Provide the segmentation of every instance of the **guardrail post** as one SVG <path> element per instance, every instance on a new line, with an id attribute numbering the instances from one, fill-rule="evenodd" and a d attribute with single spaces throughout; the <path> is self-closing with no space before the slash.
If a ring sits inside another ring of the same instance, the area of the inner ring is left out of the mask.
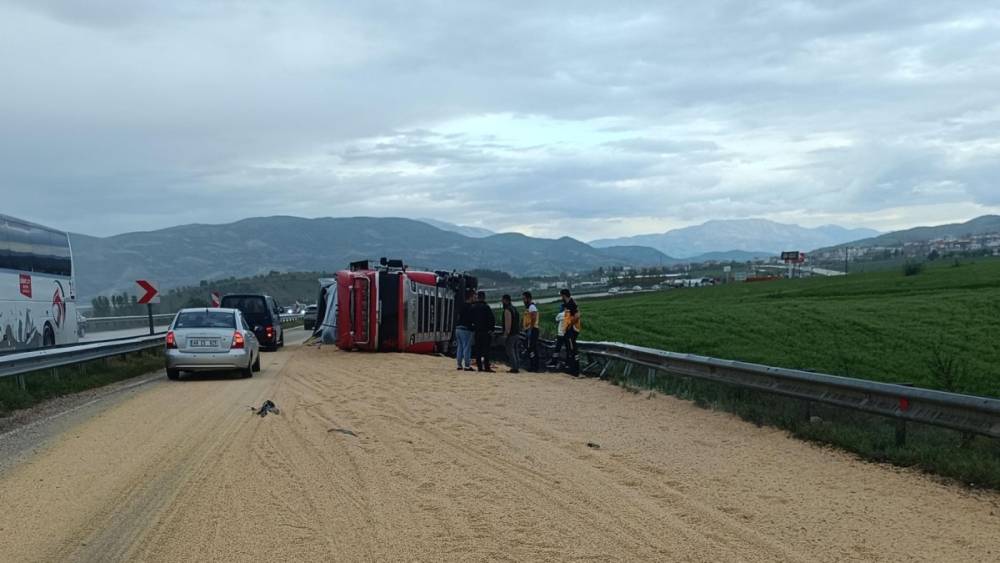
<path id="1" fill-rule="evenodd" d="M 25 378 L 23 374 L 15 376 L 18 388 L 22 390 L 26 390 L 26 382 Z"/>
<path id="2" fill-rule="evenodd" d="M 905 420 L 901 419 L 896 421 L 895 436 L 895 443 L 897 447 L 905 446 L 906 441 L 907 429 L 907 424 Z"/>

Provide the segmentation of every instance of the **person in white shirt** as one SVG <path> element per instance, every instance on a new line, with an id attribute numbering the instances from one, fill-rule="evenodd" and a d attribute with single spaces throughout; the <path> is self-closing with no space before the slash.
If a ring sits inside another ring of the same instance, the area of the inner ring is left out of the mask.
<path id="1" fill-rule="evenodd" d="M 539 338 L 539 314 L 530 292 L 525 291 L 522 295 L 525 311 L 522 317 L 522 325 L 524 336 L 527 342 L 527 347 L 529 370 L 536 373 L 539 369 L 538 342 Z"/>

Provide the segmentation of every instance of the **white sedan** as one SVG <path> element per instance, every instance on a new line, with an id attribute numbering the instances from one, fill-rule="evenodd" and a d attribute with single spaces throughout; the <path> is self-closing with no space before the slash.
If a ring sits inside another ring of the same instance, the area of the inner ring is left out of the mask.
<path id="1" fill-rule="evenodd" d="M 165 354 L 168 379 L 177 380 L 182 372 L 229 370 L 239 370 L 242 376 L 248 378 L 256 371 L 260 371 L 260 348 L 257 338 L 239 310 L 227 308 L 182 309 L 177 313 L 166 334 Z"/>

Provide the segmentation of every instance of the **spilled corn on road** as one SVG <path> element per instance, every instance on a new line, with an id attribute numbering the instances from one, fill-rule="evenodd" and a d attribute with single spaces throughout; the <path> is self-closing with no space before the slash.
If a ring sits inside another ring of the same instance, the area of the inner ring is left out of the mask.
<path id="1" fill-rule="evenodd" d="M 846 454 L 796 441 L 778 430 L 762 428 L 667 397 L 628 393 L 605 383 L 551 374 L 488 375 L 455 371 L 447 359 L 399 354 L 367 355 L 313 347 L 291 346 L 263 357 L 264 370 L 249 380 L 209 378 L 177 382 L 158 379 L 54 431 L 20 460 L 0 468 L 0 561 L 245 561 L 255 558 L 294 561 L 656 560 L 661 561 L 1000 561 L 1000 494 L 967 490 L 909 471 L 859 461 Z M 271 398 L 283 412 L 256 418 L 247 407 Z"/>

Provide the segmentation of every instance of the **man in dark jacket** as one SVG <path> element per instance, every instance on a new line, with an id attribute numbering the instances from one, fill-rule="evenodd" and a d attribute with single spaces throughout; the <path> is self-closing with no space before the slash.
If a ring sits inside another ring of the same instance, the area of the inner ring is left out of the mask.
<path id="1" fill-rule="evenodd" d="M 520 323 L 518 311 L 512 304 L 511 295 L 502 295 L 503 333 L 505 350 L 508 363 L 510 367 L 510 373 L 519 373 L 520 359 L 519 355 L 520 333 Z"/>
<path id="2" fill-rule="evenodd" d="M 474 324 L 473 319 L 472 308 L 474 303 L 475 295 L 471 290 L 465 297 L 465 303 L 461 303 L 455 328 L 455 334 L 457 347 L 456 352 L 457 370 L 472 371 L 471 364 L 473 333 L 472 328 Z"/>
<path id="3" fill-rule="evenodd" d="M 485 372 L 493 372 L 490 363 L 489 355 L 492 342 L 492 334 L 495 328 L 496 320 L 494 313 L 486 301 L 485 292 L 479 291 L 477 295 L 477 300 L 472 309 L 474 337 L 474 348 L 473 352 L 475 356 L 478 370 Z"/>

